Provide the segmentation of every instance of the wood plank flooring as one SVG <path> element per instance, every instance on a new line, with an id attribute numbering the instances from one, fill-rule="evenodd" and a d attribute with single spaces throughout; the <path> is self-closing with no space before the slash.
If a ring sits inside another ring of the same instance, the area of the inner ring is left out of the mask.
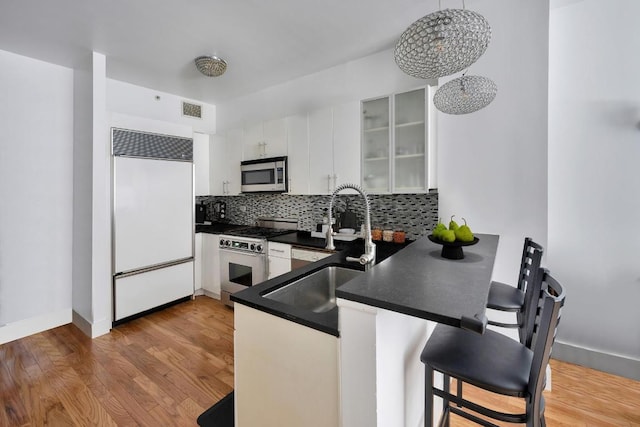
<path id="1" fill-rule="evenodd" d="M 195 426 L 198 415 L 231 391 L 233 386 L 233 311 L 215 300 L 203 296 L 117 327 L 109 334 L 91 341 L 72 325 L 57 328 L 0 346 L 0 426 Z M 640 382 L 553 360 L 553 392 L 546 394 L 547 407 L 546 416 L 548 426 L 640 426 Z M 499 397 L 465 386 L 465 396 L 504 410 L 519 410 L 519 402 Z M 459 417 L 452 415 L 451 426 L 475 425 Z"/>
<path id="2" fill-rule="evenodd" d="M 233 389 L 233 311 L 215 300 L 205 297 L 195 299 L 116 327 L 107 335 L 91 340 L 71 324 L 57 328 L 0 346 L 0 426 L 50 425 L 63 426 L 195 426 L 198 415 L 222 398 Z"/>

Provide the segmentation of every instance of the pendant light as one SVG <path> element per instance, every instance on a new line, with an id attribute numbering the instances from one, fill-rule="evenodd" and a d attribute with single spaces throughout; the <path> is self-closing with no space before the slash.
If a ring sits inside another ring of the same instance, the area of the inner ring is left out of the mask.
<path id="1" fill-rule="evenodd" d="M 497 86 L 491 79 L 481 76 L 468 76 L 464 75 L 456 78 L 439 87 L 434 96 L 434 104 L 438 110 L 444 113 L 458 115 L 471 113 L 479 110 L 490 104 L 495 98 L 497 94 Z"/>
<path id="2" fill-rule="evenodd" d="M 477 60 L 485 51 L 491 38 L 491 29 L 487 20 L 481 15 L 475 12 L 464 9 L 464 0 L 462 9 L 450 9 L 440 10 L 425 16 L 416 21 L 407 28 L 401 36 L 395 47 L 394 56 L 396 63 L 403 72 L 414 77 L 424 79 L 433 79 L 453 74 L 467 68 Z"/>

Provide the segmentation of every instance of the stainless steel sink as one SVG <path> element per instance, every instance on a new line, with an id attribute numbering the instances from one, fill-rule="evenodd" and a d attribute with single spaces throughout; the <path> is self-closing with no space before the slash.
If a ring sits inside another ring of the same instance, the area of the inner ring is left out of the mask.
<path id="1" fill-rule="evenodd" d="M 353 279 L 364 271 L 360 271 L 338 266 L 328 266 L 324 268 L 301 278 L 263 296 L 270 299 L 282 302 L 286 304 L 320 313 L 328 311 L 336 307 L 335 294 L 335 288 Z"/>

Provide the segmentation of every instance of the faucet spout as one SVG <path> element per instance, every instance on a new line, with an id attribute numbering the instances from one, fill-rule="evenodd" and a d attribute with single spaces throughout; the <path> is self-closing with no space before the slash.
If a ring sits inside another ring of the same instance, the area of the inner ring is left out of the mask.
<path id="1" fill-rule="evenodd" d="M 337 187 L 332 194 L 329 206 L 329 227 L 326 234 L 326 249 L 335 250 L 332 226 L 332 216 L 334 199 L 339 192 L 346 189 L 352 189 L 358 192 L 363 198 L 365 202 L 365 227 L 364 232 L 365 236 L 364 253 L 358 258 L 353 259 L 363 265 L 368 266 L 375 264 L 376 252 L 375 245 L 372 240 L 371 234 L 370 205 L 366 192 L 359 186 L 355 184 L 345 183 Z"/>

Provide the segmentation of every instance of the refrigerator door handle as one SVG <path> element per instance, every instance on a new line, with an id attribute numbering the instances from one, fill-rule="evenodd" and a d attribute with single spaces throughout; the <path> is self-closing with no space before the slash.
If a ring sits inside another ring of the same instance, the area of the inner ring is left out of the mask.
<path id="1" fill-rule="evenodd" d="M 120 272 L 114 274 L 114 278 L 122 278 L 136 275 L 173 266 L 192 261 L 194 260 L 194 257 L 188 257 L 184 258 L 167 262 L 153 265 L 145 267 L 138 269 Z"/>

